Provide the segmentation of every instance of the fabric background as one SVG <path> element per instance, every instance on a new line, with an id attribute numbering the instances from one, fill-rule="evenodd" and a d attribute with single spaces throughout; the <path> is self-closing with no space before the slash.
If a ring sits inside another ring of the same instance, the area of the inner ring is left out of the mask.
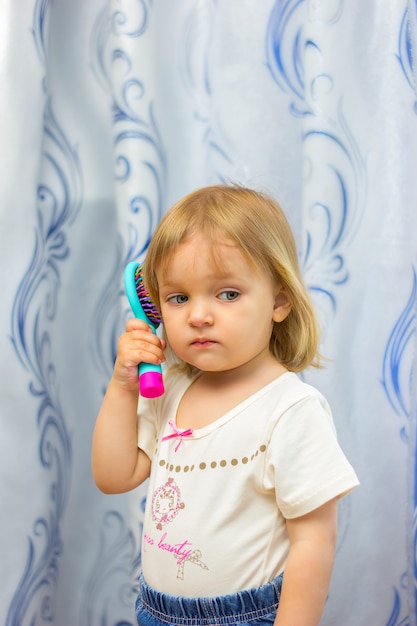
<path id="1" fill-rule="evenodd" d="M 232 180 L 273 194 L 287 213 L 296 235 L 302 269 L 318 310 L 323 333 L 322 352 L 329 358 L 325 370 L 304 375 L 323 392 L 332 406 L 341 444 L 360 477 L 361 487 L 340 502 L 338 551 L 323 626 L 416 626 L 416 519 L 417 503 L 416 460 L 417 147 L 416 69 L 413 65 L 417 29 L 416 0 L 130 0 L 3 0 L 0 22 L 0 242 L 1 335 L 0 418 L 0 538 L 0 623 L 6 626 L 133 626 L 135 582 L 140 563 L 140 538 L 144 489 L 129 495 L 105 496 L 94 487 L 90 467 L 91 434 L 129 308 L 121 285 L 125 263 L 142 257 L 158 220 L 172 203 L 198 186 Z"/>

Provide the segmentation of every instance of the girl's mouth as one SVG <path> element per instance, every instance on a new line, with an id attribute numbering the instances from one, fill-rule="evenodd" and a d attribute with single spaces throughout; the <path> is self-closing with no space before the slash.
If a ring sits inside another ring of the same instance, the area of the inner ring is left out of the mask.
<path id="1" fill-rule="evenodd" d="M 214 345 L 216 342 L 212 340 L 210 340 L 206 338 L 199 338 L 195 340 L 190 344 L 194 347 L 199 348 L 208 348 Z"/>

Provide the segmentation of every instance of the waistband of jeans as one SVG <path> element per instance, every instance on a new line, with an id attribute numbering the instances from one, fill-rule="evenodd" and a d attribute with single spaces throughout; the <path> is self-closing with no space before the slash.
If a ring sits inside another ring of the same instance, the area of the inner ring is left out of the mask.
<path id="1" fill-rule="evenodd" d="M 280 598 L 283 575 L 279 576 L 270 582 L 259 587 L 234 593 L 229 595 L 210 597 L 187 597 L 170 595 L 158 591 L 149 586 L 141 574 L 139 581 L 140 587 L 139 597 L 147 611 L 161 621 L 172 624 L 188 626 L 195 624 L 223 624 L 243 622 L 259 619 L 277 610 Z"/>

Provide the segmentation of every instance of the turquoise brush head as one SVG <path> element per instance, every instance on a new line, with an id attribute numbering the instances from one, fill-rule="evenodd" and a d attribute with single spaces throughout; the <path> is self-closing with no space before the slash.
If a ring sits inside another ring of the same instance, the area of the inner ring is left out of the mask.
<path id="1" fill-rule="evenodd" d="M 156 335 L 156 330 L 162 321 L 161 315 L 159 311 L 152 301 L 143 282 L 143 266 L 137 262 L 131 262 L 125 267 L 124 278 L 125 288 L 130 305 L 135 317 L 147 323 L 151 329 Z M 164 386 L 161 366 L 147 363 L 139 363 L 139 385 L 140 393 L 143 397 L 152 398 L 160 396 L 164 393 Z"/>

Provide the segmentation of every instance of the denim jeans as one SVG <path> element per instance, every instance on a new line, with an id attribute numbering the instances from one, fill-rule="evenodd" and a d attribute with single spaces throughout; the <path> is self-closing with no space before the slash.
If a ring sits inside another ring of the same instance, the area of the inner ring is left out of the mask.
<path id="1" fill-rule="evenodd" d="M 269 583 L 257 588 L 241 591 L 234 594 L 216 597 L 205 597 L 193 598 L 172 596 L 155 590 L 149 587 L 141 575 L 140 579 L 140 589 L 136 604 L 136 611 L 137 621 L 139 626 L 189 626 L 240 625 L 260 626 L 273 625 L 276 614 L 281 591 L 282 575 Z"/>

